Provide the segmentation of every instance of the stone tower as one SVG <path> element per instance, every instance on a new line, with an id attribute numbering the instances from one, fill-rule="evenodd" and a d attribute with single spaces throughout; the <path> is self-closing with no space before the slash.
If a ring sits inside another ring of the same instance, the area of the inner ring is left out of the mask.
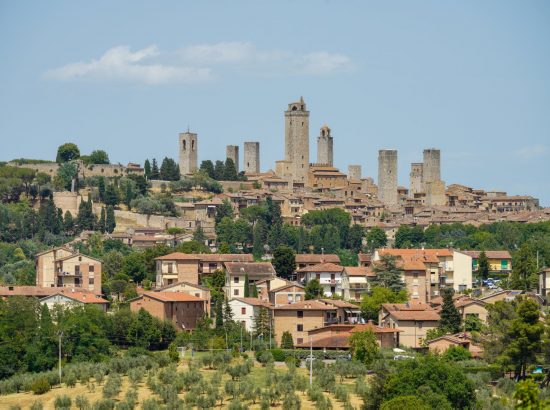
<path id="1" fill-rule="evenodd" d="M 424 192 L 423 187 L 423 163 L 411 163 L 410 181 L 410 185 L 409 194 L 411 198 L 414 198 L 415 194 L 418 194 Z"/>
<path id="2" fill-rule="evenodd" d="M 198 138 L 196 133 L 192 133 L 188 131 L 179 134 L 179 166 L 181 175 L 188 175 L 192 174 L 197 170 L 198 146 Z"/>
<path id="3" fill-rule="evenodd" d="M 289 104 L 286 112 L 285 110 L 285 160 L 292 164 L 292 176 L 294 180 L 306 182 L 309 166 L 309 110 L 308 112 L 302 96 L 299 101 Z"/>
<path id="4" fill-rule="evenodd" d="M 361 165 L 348 165 L 348 179 L 353 180 L 361 180 L 362 172 Z"/>
<path id="5" fill-rule="evenodd" d="M 245 173 L 252 174 L 256 174 L 260 173 L 260 142 L 244 142 L 244 169 Z"/>
<path id="6" fill-rule="evenodd" d="M 239 172 L 239 146 L 235 145 L 227 145 L 226 150 L 226 159 L 230 159 L 234 162 L 237 173 Z"/>
<path id="7" fill-rule="evenodd" d="M 423 152 L 423 183 L 429 183 L 439 181 L 441 180 L 440 167 L 440 149 L 430 148 L 432 149 L 425 149 Z"/>
<path id="8" fill-rule="evenodd" d="M 331 130 L 327 125 L 323 125 L 320 130 L 320 134 L 317 139 L 317 164 L 325 164 L 333 167 L 333 138 L 331 135 Z"/>
<path id="9" fill-rule="evenodd" d="M 378 199 L 385 204 L 390 205 L 395 205 L 398 203 L 397 182 L 397 150 L 379 150 L 378 165 Z"/>

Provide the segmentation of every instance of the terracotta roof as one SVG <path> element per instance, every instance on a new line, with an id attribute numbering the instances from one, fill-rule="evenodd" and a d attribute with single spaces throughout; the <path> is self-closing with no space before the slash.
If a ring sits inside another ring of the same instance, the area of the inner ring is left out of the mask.
<path id="1" fill-rule="evenodd" d="M 311 347 L 314 348 L 334 348 L 339 349 L 349 348 L 349 341 L 350 333 L 341 333 L 333 335 L 319 338 L 311 341 Z M 307 343 L 298 344 L 294 347 L 301 348 L 310 348 L 310 342 L 305 342 Z"/>
<path id="2" fill-rule="evenodd" d="M 462 298 L 455 300 L 454 304 L 456 308 L 467 306 L 473 304 L 479 304 L 484 305 L 488 304 L 485 301 L 467 297 L 469 298 Z"/>
<path id="3" fill-rule="evenodd" d="M 396 311 L 419 311 L 432 310 L 431 306 L 425 303 L 421 302 L 408 302 L 404 303 L 384 303 L 380 306 L 389 312 Z"/>
<path id="4" fill-rule="evenodd" d="M 54 296 L 59 295 L 75 300 L 82 303 L 89 304 L 108 304 L 109 301 L 97 296 L 92 293 L 78 292 L 63 292 L 65 293 L 59 292 L 54 293 L 39 300 L 43 301 L 49 298 Z"/>
<path id="5" fill-rule="evenodd" d="M 367 262 L 371 261 L 372 258 L 370 254 L 364 253 L 358 253 L 358 261 L 361 262 Z"/>
<path id="6" fill-rule="evenodd" d="M 336 307 L 343 308 L 357 309 L 361 308 L 359 306 L 352 303 L 337 299 L 320 299 L 321 302 L 332 305 Z"/>
<path id="7" fill-rule="evenodd" d="M 0 297 L 12 296 L 16 296 L 39 297 L 49 296 L 53 294 L 60 293 L 69 295 L 74 292 L 78 292 L 92 294 L 93 292 L 76 288 L 62 287 L 50 287 L 28 286 L 0 286 Z"/>
<path id="8" fill-rule="evenodd" d="M 495 251 L 485 251 L 487 258 L 492 259 L 511 259 L 511 256 L 509 252 L 504 250 L 498 251 L 499 250 Z M 470 250 L 466 251 L 462 251 L 460 252 L 470 256 L 475 259 L 479 258 L 481 251 L 475 251 Z"/>
<path id="9" fill-rule="evenodd" d="M 154 299 L 164 302 L 202 302 L 206 300 L 195 296 L 180 292 L 144 292 L 142 296 L 147 296 Z"/>
<path id="10" fill-rule="evenodd" d="M 334 254 L 296 254 L 295 259 L 297 264 L 310 263 L 319 263 L 326 262 L 331 263 L 340 264 L 340 259 L 338 255 Z"/>
<path id="11" fill-rule="evenodd" d="M 270 290 L 270 292 L 277 292 L 286 289 L 286 288 L 295 287 L 301 288 L 303 291 L 305 288 L 304 286 L 299 284 L 300 283 L 292 282 L 274 289 Z"/>
<path id="12" fill-rule="evenodd" d="M 288 304 L 278 306 L 273 309 L 277 310 L 336 310 L 336 306 L 331 306 L 317 300 L 308 300 L 304 301 Z"/>
<path id="13" fill-rule="evenodd" d="M 172 253 L 155 258 L 155 260 L 200 260 L 200 259 L 199 255 L 195 254 L 188 254 L 179 252 L 176 252 Z"/>
<path id="14" fill-rule="evenodd" d="M 370 330 L 374 332 L 375 334 L 382 333 L 390 333 L 403 332 L 403 330 L 402 329 L 377 326 L 372 323 L 368 323 L 364 324 L 358 324 L 354 326 L 350 333 L 362 332 L 363 331 Z"/>
<path id="15" fill-rule="evenodd" d="M 340 265 L 339 265 L 332 263 L 320 263 L 312 266 L 308 266 L 298 270 L 298 272 L 342 272 L 345 268 Z"/>
<path id="16" fill-rule="evenodd" d="M 65 246 L 59 246 L 61 247 L 56 247 L 45 250 L 34 255 L 37 257 L 48 253 L 52 251 L 60 250 L 64 250 L 68 252 L 73 253 L 73 251 L 67 247 Z"/>
<path id="17" fill-rule="evenodd" d="M 237 300 L 250 305 L 255 306 L 262 306 L 267 308 L 271 308 L 274 306 L 269 303 L 265 302 L 260 299 L 252 297 L 245 297 L 241 298 L 234 298 L 231 300 Z"/>
<path id="18" fill-rule="evenodd" d="M 380 255 L 385 254 L 390 254 L 395 256 L 408 255 L 415 255 L 422 254 L 428 256 L 452 256 L 453 254 L 452 250 L 444 248 L 440 248 L 438 249 L 379 249 L 377 250 Z"/>
<path id="19" fill-rule="evenodd" d="M 183 284 L 206 291 L 210 289 L 204 286 L 185 281 L 179 281 L 181 282 L 176 282 L 153 290 L 153 291 L 158 292 L 175 287 Z"/>
<path id="20" fill-rule="evenodd" d="M 370 267 L 354 267 L 346 266 L 348 267 L 344 267 L 344 271 L 348 276 L 369 277 L 375 277 L 376 275 L 372 270 Z"/>
<path id="21" fill-rule="evenodd" d="M 276 272 L 271 263 L 267 262 L 253 262 L 249 263 L 231 262 L 225 262 L 226 271 L 230 274 L 247 274 L 250 276 L 258 277 L 259 276 L 275 276 Z"/>
<path id="22" fill-rule="evenodd" d="M 72 259 L 76 257 L 81 257 L 97 261 L 98 262 L 102 263 L 102 261 L 96 258 L 86 255 L 79 253 L 75 253 L 71 255 L 69 255 L 55 260 L 58 261 L 64 261 Z"/>
<path id="23" fill-rule="evenodd" d="M 440 317 L 438 313 L 434 310 L 423 310 L 419 311 L 407 310 L 402 311 L 392 311 L 388 314 L 398 320 L 409 321 L 439 321 Z"/>
<path id="24" fill-rule="evenodd" d="M 201 259 L 202 261 L 207 262 L 254 262 L 253 254 L 197 254 Z"/>

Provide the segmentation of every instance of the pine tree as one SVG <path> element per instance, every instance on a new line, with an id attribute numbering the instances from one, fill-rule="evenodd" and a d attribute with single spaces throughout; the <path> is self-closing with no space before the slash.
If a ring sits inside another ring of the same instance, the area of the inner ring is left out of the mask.
<path id="1" fill-rule="evenodd" d="M 396 263 L 396 258 L 392 255 L 382 255 L 379 261 L 374 264 L 373 270 L 376 274 L 375 278 L 370 279 L 371 283 L 371 286 L 378 286 L 391 289 L 393 292 L 397 293 L 404 289 L 405 285 L 402 279 L 402 271 L 397 268 Z"/>
<path id="2" fill-rule="evenodd" d="M 215 174 L 214 165 L 211 160 L 206 160 L 201 162 L 200 169 L 202 171 L 211 178 L 215 179 Z"/>
<path id="3" fill-rule="evenodd" d="M 151 165 L 149 159 L 146 159 L 144 165 L 144 174 L 147 180 L 149 180 L 151 176 Z"/>
<path id="4" fill-rule="evenodd" d="M 131 183 L 127 183 L 126 187 L 125 192 L 124 202 L 126 206 L 127 206 L 129 210 L 131 206 L 131 202 L 134 198 L 135 197 L 133 187 Z"/>
<path id="5" fill-rule="evenodd" d="M 152 161 L 152 166 L 150 178 L 153 180 L 157 180 L 160 178 L 160 174 L 156 159 L 154 157 Z"/>
<path id="6" fill-rule="evenodd" d="M 214 179 L 219 180 L 223 180 L 225 175 L 225 166 L 223 161 L 218 160 L 215 162 L 214 171 Z"/>
<path id="7" fill-rule="evenodd" d="M 28 370 L 34 372 L 38 372 L 50 370 L 56 363 L 57 353 L 57 344 L 54 325 L 48 306 L 45 304 L 40 307 L 40 316 L 35 338 L 26 349 L 25 361 L 26 361 Z"/>
<path id="8" fill-rule="evenodd" d="M 79 210 L 77 218 L 77 226 L 80 231 L 85 230 L 93 230 L 95 226 L 95 217 L 93 213 L 93 208 L 91 198 L 88 194 L 88 201 L 82 201 L 79 206 Z"/>
<path id="9" fill-rule="evenodd" d="M 238 178 L 236 167 L 234 162 L 231 158 L 227 158 L 225 162 L 224 169 L 224 180 L 229 181 L 236 181 Z"/>
<path id="10" fill-rule="evenodd" d="M 223 318 L 224 325 L 225 324 L 229 324 L 233 322 L 233 313 L 230 306 L 228 302 L 228 301 L 227 297 L 224 301 Z"/>
<path id="11" fill-rule="evenodd" d="M 106 232 L 111 233 L 113 232 L 116 226 L 116 220 L 113 206 L 108 206 L 107 208 L 105 224 L 105 228 Z"/>
<path id="12" fill-rule="evenodd" d="M 250 295 L 250 289 L 249 278 L 248 273 L 245 274 L 244 285 L 244 297 L 249 297 Z"/>
<path id="13" fill-rule="evenodd" d="M 105 207 L 102 207 L 101 209 L 100 220 L 99 218 L 98 228 L 100 232 L 105 233 L 106 227 L 106 216 Z"/>
<path id="14" fill-rule="evenodd" d="M 453 334 L 459 332 L 461 328 L 461 318 L 460 314 L 453 301 L 454 289 L 449 287 L 442 288 L 442 294 L 443 302 L 440 315 L 439 329 L 447 333 L 451 333 Z"/>
<path id="15" fill-rule="evenodd" d="M 486 251 L 482 251 L 479 256 L 478 259 L 478 266 L 477 268 L 478 276 L 482 281 L 487 279 L 489 274 L 490 267 L 489 265 L 489 261 L 485 252 Z"/>
<path id="16" fill-rule="evenodd" d="M 258 298 L 258 290 L 256 284 L 254 283 L 252 287 L 252 291 L 251 296 L 254 298 Z"/>

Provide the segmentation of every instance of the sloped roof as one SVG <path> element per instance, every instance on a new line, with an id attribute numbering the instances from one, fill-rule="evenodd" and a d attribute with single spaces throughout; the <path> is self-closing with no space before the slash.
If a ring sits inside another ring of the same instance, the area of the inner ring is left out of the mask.
<path id="1" fill-rule="evenodd" d="M 421 302 L 414 302 L 410 301 L 405 303 L 384 303 L 380 306 L 389 312 L 398 311 L 416 311 L 433 310 L 431 306 L 425 303 Z"/>
<path id="2" fill-rule="evenodd" d="M 154 299 L 164 302 L 202 302 L 206 300 L 195 296 L 180 292 L 144 292 L 142 296 L 147 296 Z"/>
<path id="3" fill-rule="evenodd" d="M 310 263 L 319 263 L 326 262 L 331 263 L 340 264 L 340 259 L 338 255 L 334 254 L 296 254 L 295 259 L 297 264 Z"/>
<path id="4" fill-rule="evenodd" d="M 494 251 L 485 251 L 487 258 L 492 259 L 511 259 L 511 256 L 509 252 L 505 250 L 498 250 Z M 463 253 L 475 259 L 479 258 L 481 251 L 468 250 L 466 251 L 461 251 L 461 253 Z"/>
<path id="5" fill-rule="evenodd" d="M 302 289 L 302 290 L 306 288 L 304 286 L 300 284 L 295 282 L 292 282 L 274 289 L 270 290 L 270 292 L 278 292 L 285 289 L 292 287 L 297 287 Z"/>
<path id="6" fill-rule="evenodd" d="M 354 267 L 346 266 L 345 268 L 344 266 L 344 271 L 348 276 L 359 277 L 375 277 L 377 273 L 374 273 L 370 267 Z"/>
<path id="7" fill-rule="evenodd" d="M 210 291 L 207 287 L 189 282 L 185 281 L 181 281 L 170 284 L 164 286 L 153 290 L 153 291 L 158 292 L 163 291 L 167 289 L 171 289 L 172 288 L 183 284 L 192 287 L 207 291 Z"/>
<path id="8" fill-rule="evenodd" d="M 390 311 L 388 314 L 398 320 L 409 321 L 439 321 L 440 317 L 438 313 L 434 310 L 405 310 L 401 311 Z"/>
<path id="9" fill-rule="evenodd" d="M 64 288 L 56 287 L 25 286 L 0 286 L 0 297 L 17 296 L 38 297 L 49 296 L 53 294 L 58 293 L 70 295 L 71 293 L 78 292 L 92 294 L 93 292 L 76 288 L 62 287 Z"/>
<path id="10" fill-rule="evenodd" d="M 274 306 L 273 305 L 267 302 L 265 302 L 258 298 L 250 297 L 243 297 L 241 298 L 234 298 L 231 300 L 236 300 L 248 304 L 252 306 L 262 306 L 267 308 L 271 308 Z"/>
<path id="11" fill-rule="evenodd" d="M 384 254 L 388 254 L 396 256 L 408 255 L 412 256 L 413 255 L 438 256 L 452 256 L 453 254 L 452 250 L 444 248 L 434 249 L 397 249 L 391 248 L 393 249 L 379 249 L 377 250 L 380 255 Z"/>
<path id="12" fill-rule="evenodd" d="M 320 263 L 312 266 L 308 266 L 298 270 L 298 272 L 304 273 L 309 272 L 343 272 L 344 268 L 343 266 L 332 263 L 328 263 L 324 262 L 326 263 Z"/>
<path id="13" fill-rule="evenodd" d="M 273 276 L 276 274 L 275 270 L 273 266 L 270 262 L 252 262 L 248 263 L 234 262 L 225 262 L 226 271 L 230 274 L 247 274 L 254 277 L 261 276 L 263 277 L 268 276 Z"/>
<path id="14" fill-rule="evenodd" d="M 107 304 L 110 302 L 107 300 L 97 296 L 92 293 L 78 292 L 63 293 L 59 292 L 54 293 L 39 300 L 42 301 L 54 297 L 58 295 L 83 303 L 88 304 Z"/>
<path id="15" fill-rule="evenodd" d="M 341 308 L 359 309 L 360 307 L 359 306 L 352 303 L 337 299 L 329 299 L 323 298 L 325 299 L 318 299 L 322 302 Z"/>
<path id="16" fill-rule="evenodd" d="M 155 260 L 199 260 L 201 259 L 199 255 L 197 254 L 189 254 L 178 252 L 175 252 L 155 258 Z"/>
<path id="17" fill-rule="evenodd" d="M 371 261 L 372 258 L 370 254 L 366 253 L 358 253 L 358 261 L 361 262 L 367 262 Z"/>
<path id="18" fill-rule="evenodd" d="M 274 308 L 276 310 L 336 310 L 336 307 L 332 305 L 328 305 L 324 303 L 317 300 L 307 300 L 305 301 L 297 302 L 289 304 L 281 305 Z"/>
<path id="19" fill-rule="evenodd" d="M 89 259 L 102 263 L 102 261 L 96 258 L 86 255 L 79 253 L 75 253 L 71 255 L 56 259 L 56 263 L 58 261 L 64 261 L 72 259 L 76 257 L 80 257 Z"/>

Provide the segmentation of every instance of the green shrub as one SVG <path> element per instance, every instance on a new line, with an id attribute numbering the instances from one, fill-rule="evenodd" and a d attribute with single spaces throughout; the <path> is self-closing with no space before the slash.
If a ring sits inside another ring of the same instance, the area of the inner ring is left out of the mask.
<path id="1" fill-rule="evenodd" d="M 75 403 L 78 409 L 81 410 L 88 410 L 90 407 L 90 403 L 87 397 L 83 395 L 77 395 L 75 399 Z"/>
<path id="2" fill-rule="evenodd" d="M 30 409 L 31 410 L 43 410 L 43 403 L 40 401 L 35 401 L 31 404 Z"/>
<path id="3" fill-rule="evenodd" d="M 115 402 L 113 400 L 109 399 L 99 399 L 101 400 L 96 401 L 93 406 L 93 410 L 113 410 L 115 406 Z"/>
<path id="4" fill-rule="evenodd" d="M 299 397 L 299 396 L 294 393 L 293 393 L 286 395 L 286 396 L 283 401 L 282 406 L 283 410 L 300 410 L 301 406 L 301 401 Z"/>
<path id="5" fill-rule="evenodd" d="M 70 372 L 65 375 L 64 381 L 67 387 L 75 387 L 77 382 L 77 378 L 74 372 Z"/>
<path id="6" fill-rule="evenodd" d="M 60 396 L 56 396 L 54 403 L 54 406 L 56 410 L 70 410 L 71 405 L 72 401 L 70 397 L 66 395 L 62 395 Z"/>
<path id="7" fill-rule="evenodd" d="M 269 363 L 274 361 L 273 354 L 269 351 L 265 351 L 261 353 L 258 359 L 259 362 L 264 366 L 265 366 Z"/>
<path id="8" fill-rule="evenodd" d="M 40 395 L 45 393 L 51 390 L 51 386 L 47 378 L 42 376 L 41 377 L 37 377 L 32 384 L 31 388 L 32 392 L 36 395 Z"/>
<path id="9" fill-rule="evenodd" d="M 269 351 L 272 355 L 274 361 L 283 362 L 285 361 L 286 356 L 284 351 L 280 349 L 270 349 Z"/>

